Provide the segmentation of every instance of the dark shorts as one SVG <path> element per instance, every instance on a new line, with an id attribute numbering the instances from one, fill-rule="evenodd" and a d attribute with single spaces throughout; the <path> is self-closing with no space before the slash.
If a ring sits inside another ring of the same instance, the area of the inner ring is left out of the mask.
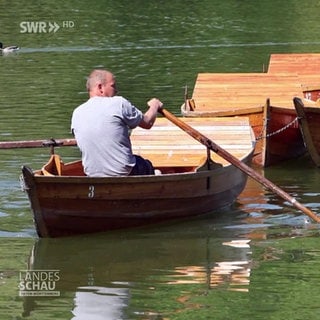
<path id="1" fill-rule="evenodd" d="M 131 176 L 134 175 L 153 175 L 154 173 L 154 168 L 151 162 L 151 161 L 148 160 L 141 157 L 142 156 L 135 155 L 136 160 L 136 164 L 133 168 L 130 174 Z"/>

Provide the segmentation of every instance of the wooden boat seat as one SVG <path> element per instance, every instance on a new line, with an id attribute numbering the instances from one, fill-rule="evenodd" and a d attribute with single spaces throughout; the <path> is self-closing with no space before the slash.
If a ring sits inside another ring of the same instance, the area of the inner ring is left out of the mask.
<path id="1" fill-rule="evenodd" d="M 42 168 L 39 172 L 36 172 L 36 174 L 47 176 L 86 176 L 84 172 L 81 160 L 79 160 L 66 164 L 63 162 L 58 154 L 52 154 L 49 160 Z"/>
<path id="2" fill-rule="evenodd" d="M 163 174 L 189 172 L 194 172 L 206 168 L 206 163 L 209 155 L 213 162 L 211 169 L 215 168 L 216 166 L 230 164 L 225 160 L 212 151 L 208 152 L 206 147 L 165 118 L 158 118 L 152 129 L 148 130 L 137 128 L 133 130 L 131 137 L 133 152 L 151 161 L 156 169 L 159 169 Z M 249 124 L 249 119 L 245 117 L 239 118 L 184 118 L 184 121 L 239 159 L 243 158 L 252 150 L 255 139 Z M 48 176 L 85 176 L 81 160 L 75 161 L 70 163 L 64 164 L 59 155 L 53 154 L 47 164 L 39 171 L 36 174 Z"/>
<path id="3" fill-rule="evenodd" d="M 59 155 L 55 154 L 52 154 L 49 160 L 43 167 L 41 170 L 41 173 L 46 176 L 50 176 L 55 175 L 61 176 L 62 172 L 62 166 L 63 164 L 61 160 Z"/>
<path id="4" fill-rule="evenodd" d="M 184 166 L 198 167 L 202 165 L 207 157 L 207 151 L 206 147 L 165 118 L 157 118 L 153 127 L 149 130 L 137 128 L 132 131 L 131 137 L 133 152 L 151 161 L 155 167 L 186 167 Z M 207 118 L 203 117 L 197 118 L 192 118 L 183 118 L 183 121 L 228 151 L 239 159 L 246 155 L 252 147 L 253 141 L 255 140 L 249 123 L 249 119 L 245 117 L 223 118 Z M 225 164 L 228 162 L 210 150 L 210 156 L 213 161 L 221 164 Z"/>

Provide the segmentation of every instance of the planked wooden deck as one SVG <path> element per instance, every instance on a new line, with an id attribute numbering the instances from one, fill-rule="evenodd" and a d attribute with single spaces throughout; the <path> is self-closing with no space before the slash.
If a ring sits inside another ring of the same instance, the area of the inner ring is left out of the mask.
<path id="1" fill-rule="evenodd" d="M 132 131 L 131 138 L 134 153 L 142 156 L 152 161 L 155 166 L 170 166 L 174 165 L 181 166 L 200 166 L 206 158 L 206 147 L 201 144 L 196 140 L 165 118 L 158 118 L 152 129 L 148 130 L 137 128 Z M 240 118 L 183 118 L 184 121 L 228 151 L 235 156 L 240 159 L 247 155 L 253 149 L 255 139 L 250 126 L 248 118 L 244 117 Z M 225 165 L 227 162 L 213 152 L 211 152 L 211 158 L 215 161 Z"/>
<path id="2" fill-rule="evenodd" d="M 294 97 L 304 98 L 303 89 L 311 87 L 320 87 L 320 54 L 272 54 L 270 60 L 269 67 L 267 73 L 200 73 L 197 77 L 192 97 L 195 103 L 195 107 L 194 112 L 208 113 L 212 116 L 221 115 L 225 112 L 244 113 L 249 109 L 249 113 L 255 110 L 257 112 L 261 111 L 266 102 L 267 97 L 270 99 L 271 105 L 290 109 L 294 109 L 293 102 Z"/>
<path id="3" fill-rule="evenodd" d="M 300 75 L 307 74 L 307 75 L 318 74 L 320 73 L 320 54 L 316 53 L 309 53 L 307 54 L 272 54 L 271 57 L 268 70 L 268 73 L 296 73 Z"/>

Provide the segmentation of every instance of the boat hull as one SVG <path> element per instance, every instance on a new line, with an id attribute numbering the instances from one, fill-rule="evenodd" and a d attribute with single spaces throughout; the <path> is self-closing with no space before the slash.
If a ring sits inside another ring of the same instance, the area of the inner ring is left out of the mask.
<path id="1" fill-rule="evenodd" d="M 255 149 L 252 162 L 256 165 L 262 167 L 269 167 L 291 159 L 297 158 L 306 153 L 306 150 L 302 136 L 299 128 L 297 115 L 294 109 L 273 106 L 272 107 L 268 100 L 263 108 L 257 109 L 252 109 L 252 113 L 247 113 L 247 109 L 245 113 L 237 113 L 233 112 L 228 114 L 226 111 L 223 116 L 227 117 L 227 116 L 231 117 L 235 116 L 244 118 L 248 117 L 256 139 Z M 184 117 L 192 117 L 211 116 L 208 112 L 201 114 L 201 112 L 187 111 L 183 104 L 181 108 Z M 212 117 L 218 115 L 213 112 Z"/>
<path id="2" fill-rule="evenodd" d="M 225 166 L 199 172 L 176 174 L 167 174 L 155 176 L 117 177 L 97 178 L 65 176 L 47 176 L 37 175 L 26 167 L 22 169 L 25 187 L 30 200 L 37 232 L 40 237 L 57 237 L 80 234 L 101 232 L 116 229 L 134 227 L 171 220 L 190 217 L 214 211 L 232 204 L 244 188 L 247 180 L 247 175 L 232 165 Z M 243 160 L 245 164 L 250 164 L 252 153 Z"/>
<path id="3" fill-rule="evenodd" d="M 306 153 L 306 149 L 304 143 L 299 127 L 297 115 L 295 110 L 273 106 L 271 106 L 268 112 L 267 120 L 263 135 L 263 144 L 261 152 L 263 158 L 262 159 L 261 164 L 265 167 L 272 166 L 284 161 L 297 158 Z"/>
<path id="4" fill-rule="evenodd" d="M 297 98 L 294 98 L 294 103 L 297 113 L 299 117 L 299 125 L 303 138 L 305 144 L 308 152 L 315 165 L 320 168 L 320 131 L 319 127 L 320 119 L 320 108 L 318 104 L 316 104 L 313 106 L 305 106 L 301 99 Z"/>

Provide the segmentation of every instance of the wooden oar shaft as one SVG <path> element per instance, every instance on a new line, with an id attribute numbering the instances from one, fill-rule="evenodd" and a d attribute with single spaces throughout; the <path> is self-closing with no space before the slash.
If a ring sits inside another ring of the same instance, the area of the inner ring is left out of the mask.
<path id="1" fill-rule="evenodd" d="M 0 149 L 5 149 L 26 148 L 33 148 L 46 147 L 50 146 L 50 143 L 55 142 L 57 147 L 58 146 L 75 146 L 76 144 L 76 140 L 74 139 L 59 139 L 55 140 L 51 139 L 52 140 L 31 140 L 11 141 L 0 141 Z"/>
<path id="2" fill-rule="evenodd" d="M 216 153 L 252 178 L 284 199 L 288 201 L 297 208 L 303 212 L 312 219 L 320 224 L 320 218 L 315 213 L 304 206 L 295 199 L 283 190 L 248 166 L 224 149 L 195 129 L 175 116 L 171 113 L 165 109 L 158 111 L 164 115 L 167 119 L 171 121 L 195 139 L 197 140 L 208 148 Z"/>

